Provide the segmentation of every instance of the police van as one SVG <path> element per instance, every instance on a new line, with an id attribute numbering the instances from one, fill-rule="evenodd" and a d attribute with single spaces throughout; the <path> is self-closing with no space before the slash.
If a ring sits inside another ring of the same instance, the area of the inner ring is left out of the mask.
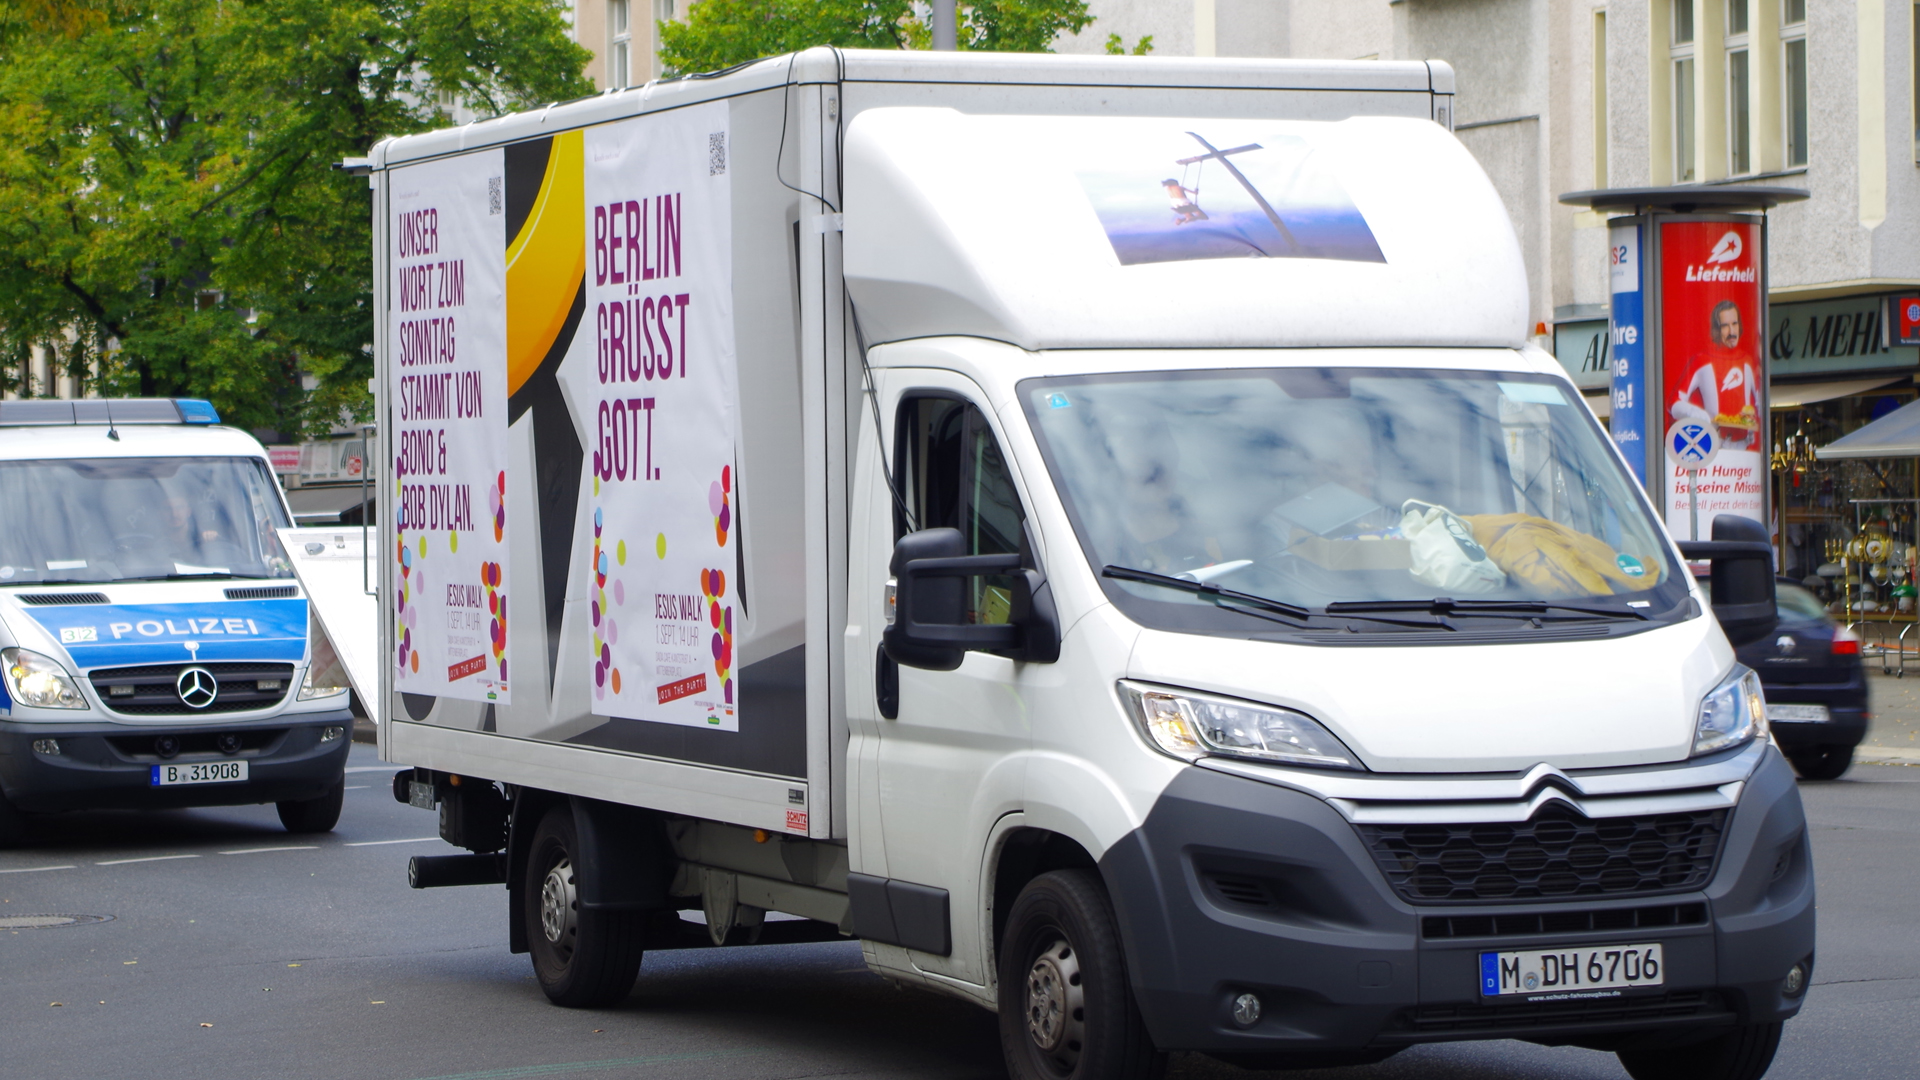
<path id="1" fill-rule="evenodd" d="M 0 401 L 0 847 L 20 842 L 34 813 L 95 808 L 154 809 L 272 802 L 289 832 L 328 832 L 339 818 L 352 721 L 347 680 L 330 642 L 309 617 L 308 604 L 276 533 L 291 521 L 262 444 L 246 432 L 223 425 L 210 402 L 188 399 Z"/>

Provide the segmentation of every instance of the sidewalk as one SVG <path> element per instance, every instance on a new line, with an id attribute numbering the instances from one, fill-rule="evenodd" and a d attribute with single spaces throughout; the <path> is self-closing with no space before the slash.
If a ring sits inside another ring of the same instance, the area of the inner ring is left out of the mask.
<path id="1" fill-rule="evenodd" d="M 1861 762 L 1920 765 L 1920 664 L 1909 664 L 1907 678 L 1896 678 L 1882 674 L 1877 656 L 1867 660 L 1871 719 L 1867 736 L 1856 752 L 1856 760 Z"/>

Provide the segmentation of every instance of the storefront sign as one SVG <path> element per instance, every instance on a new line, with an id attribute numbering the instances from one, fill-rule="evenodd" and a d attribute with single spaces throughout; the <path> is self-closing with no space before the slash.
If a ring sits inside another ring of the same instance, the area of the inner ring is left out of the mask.
<path id="1" fill-rule="evenodd" d="M 389 184 L 393 276 L 388 367 L 395 530 L 389 555 L 396 560 L 396 595 L 393 599 L 395 688 L 404 692 L 506 703 L 508 698 L 506 542 L 507 436 L 505 254 L 501 151 L 493 150 L 393 170 Z M 340 464 L 349 476 L 358 475 L 365 463 L 351 456 Z"/>
<path id="2" fill-rule="evenodd" d="M 1887 302 L 1891 312 L 1890 321 L 1894 331 L 1894 344 L 1902 346 L 1920 345 L 1920 296 L 1900 296 L 1891 298 Z"/>
<path id="3" fill-rule="evenodd" d="M 1716 453 L 1689 483 L 1689 468 L 1669 450 L 1664 471 L 1664 516 L 1674 536 L 1688 538 L 1694 519 L 1706 526 L 1718 514 L 1737 514 L 1765 523 L 1765 434 L 1767 367 L 1758 329 L 1763 308 L 1761 231 L 1754 223 L 1722 221 L 1661 221 L 1662 426 L 1687 419 L 1716 428 L 1720 440 Z"/>
<path id="4" fill-rule="evenodd" d="M 729 110 L 723 101 L 591 128 L 586 130 L 586 301 L 582 328 L 595 334 L 595 365 L 587 398 L 594 402 L 591 441 L 593 546 L 589 571 L 593 651 L 593 713 L 601 715 L 738 732 L 740 693 L 735 670 L 734 631 L 739 590 L 735 468 L 738 394 L 733 335 L 730 194 L 725 154 Z"/>
<path id="5" fill-rule="evenodd" d="M 1768 348 L 1774 378 L 1920 366 L 1920 348 L 1897 342 L 1894 332 L 1901 328 L 1897 319 L 1890 325 L 1887 299 L 1879 294 L 1824 301 L 1776 304 L 1771 308 Z M 1892 316 L 1904 316 L 1904 308 L 1896 300 Z"/>
<path id="6" fill-rule="evenodd" d="M 1612 225 L 1609 231 L 1611 300 L 1609 334 L 1611 409 L 1608 426 L 1637 480 L 1645 482 L 1646 449 L 1644 310 L 1643 277 L 1639 223 Z"/>
<path id="7" fill-rule="evenodd" d="M 1612 379 L 1607 345 L 1608 320 L 1586 320 L 1556 324 L 1553 330 L 1554 354 L 1577 387 L 1583 390 L 1607 389 Z"/>

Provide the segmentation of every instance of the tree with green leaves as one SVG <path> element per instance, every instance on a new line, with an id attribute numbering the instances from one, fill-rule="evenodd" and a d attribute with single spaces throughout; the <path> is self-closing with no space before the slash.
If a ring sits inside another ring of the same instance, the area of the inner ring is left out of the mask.
<path id="1" fill-rule="evenodd" d="M 931 32 L 912 0 L 700 0 L 689 7 L 686 21 L 659 23 L 660 56 L 669 75 L 715 70 L 764 57 L 825 45 L 850 48 L 925 49 L 930 45 Z M 1059 34 L 1077 34 L 1094 21 L 1085 0 L 960 0 L 957 19 L 958 47 L 963 50 L 1031 52 L 1048 52 Z M 1135 55 L 1151 51 L 1150 37 L 1135 45 Z M 1108 52 L 1120 50 L 1118 35 L 1109 38 Z"/>
<path id="2" fill-rule="evenodd" d="M 26 357 L 37 347 L 103 395 L 205 396 L 233 423 L 297 434 L 325 430 L 343 410 L 366 415 L 372 350 L 370 201 L 365 181 L 333 167 L 382 138 L 442 126 L 453 100 L 487 116 L 592 92 L 581 73 L 589 56 L 573 42 L 555 0 L 0 0 L 0 372 L 17 392 Z"/>

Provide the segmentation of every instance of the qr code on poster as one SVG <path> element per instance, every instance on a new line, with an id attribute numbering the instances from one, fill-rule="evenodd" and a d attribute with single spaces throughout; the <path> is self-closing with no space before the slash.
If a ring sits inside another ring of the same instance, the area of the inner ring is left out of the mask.
<path id="1" fill-rule="evenodd" d="M 488 215 L 500 215 L 503 211 L 503 177 L 497 176 L 488 178 Z"/>
<path id="2" fill-rule="evenodd" d="M 727 169 L 727 157 L 726 132 L 709 133 L 709 176 L 715 176 L 725 174 Z"/>

